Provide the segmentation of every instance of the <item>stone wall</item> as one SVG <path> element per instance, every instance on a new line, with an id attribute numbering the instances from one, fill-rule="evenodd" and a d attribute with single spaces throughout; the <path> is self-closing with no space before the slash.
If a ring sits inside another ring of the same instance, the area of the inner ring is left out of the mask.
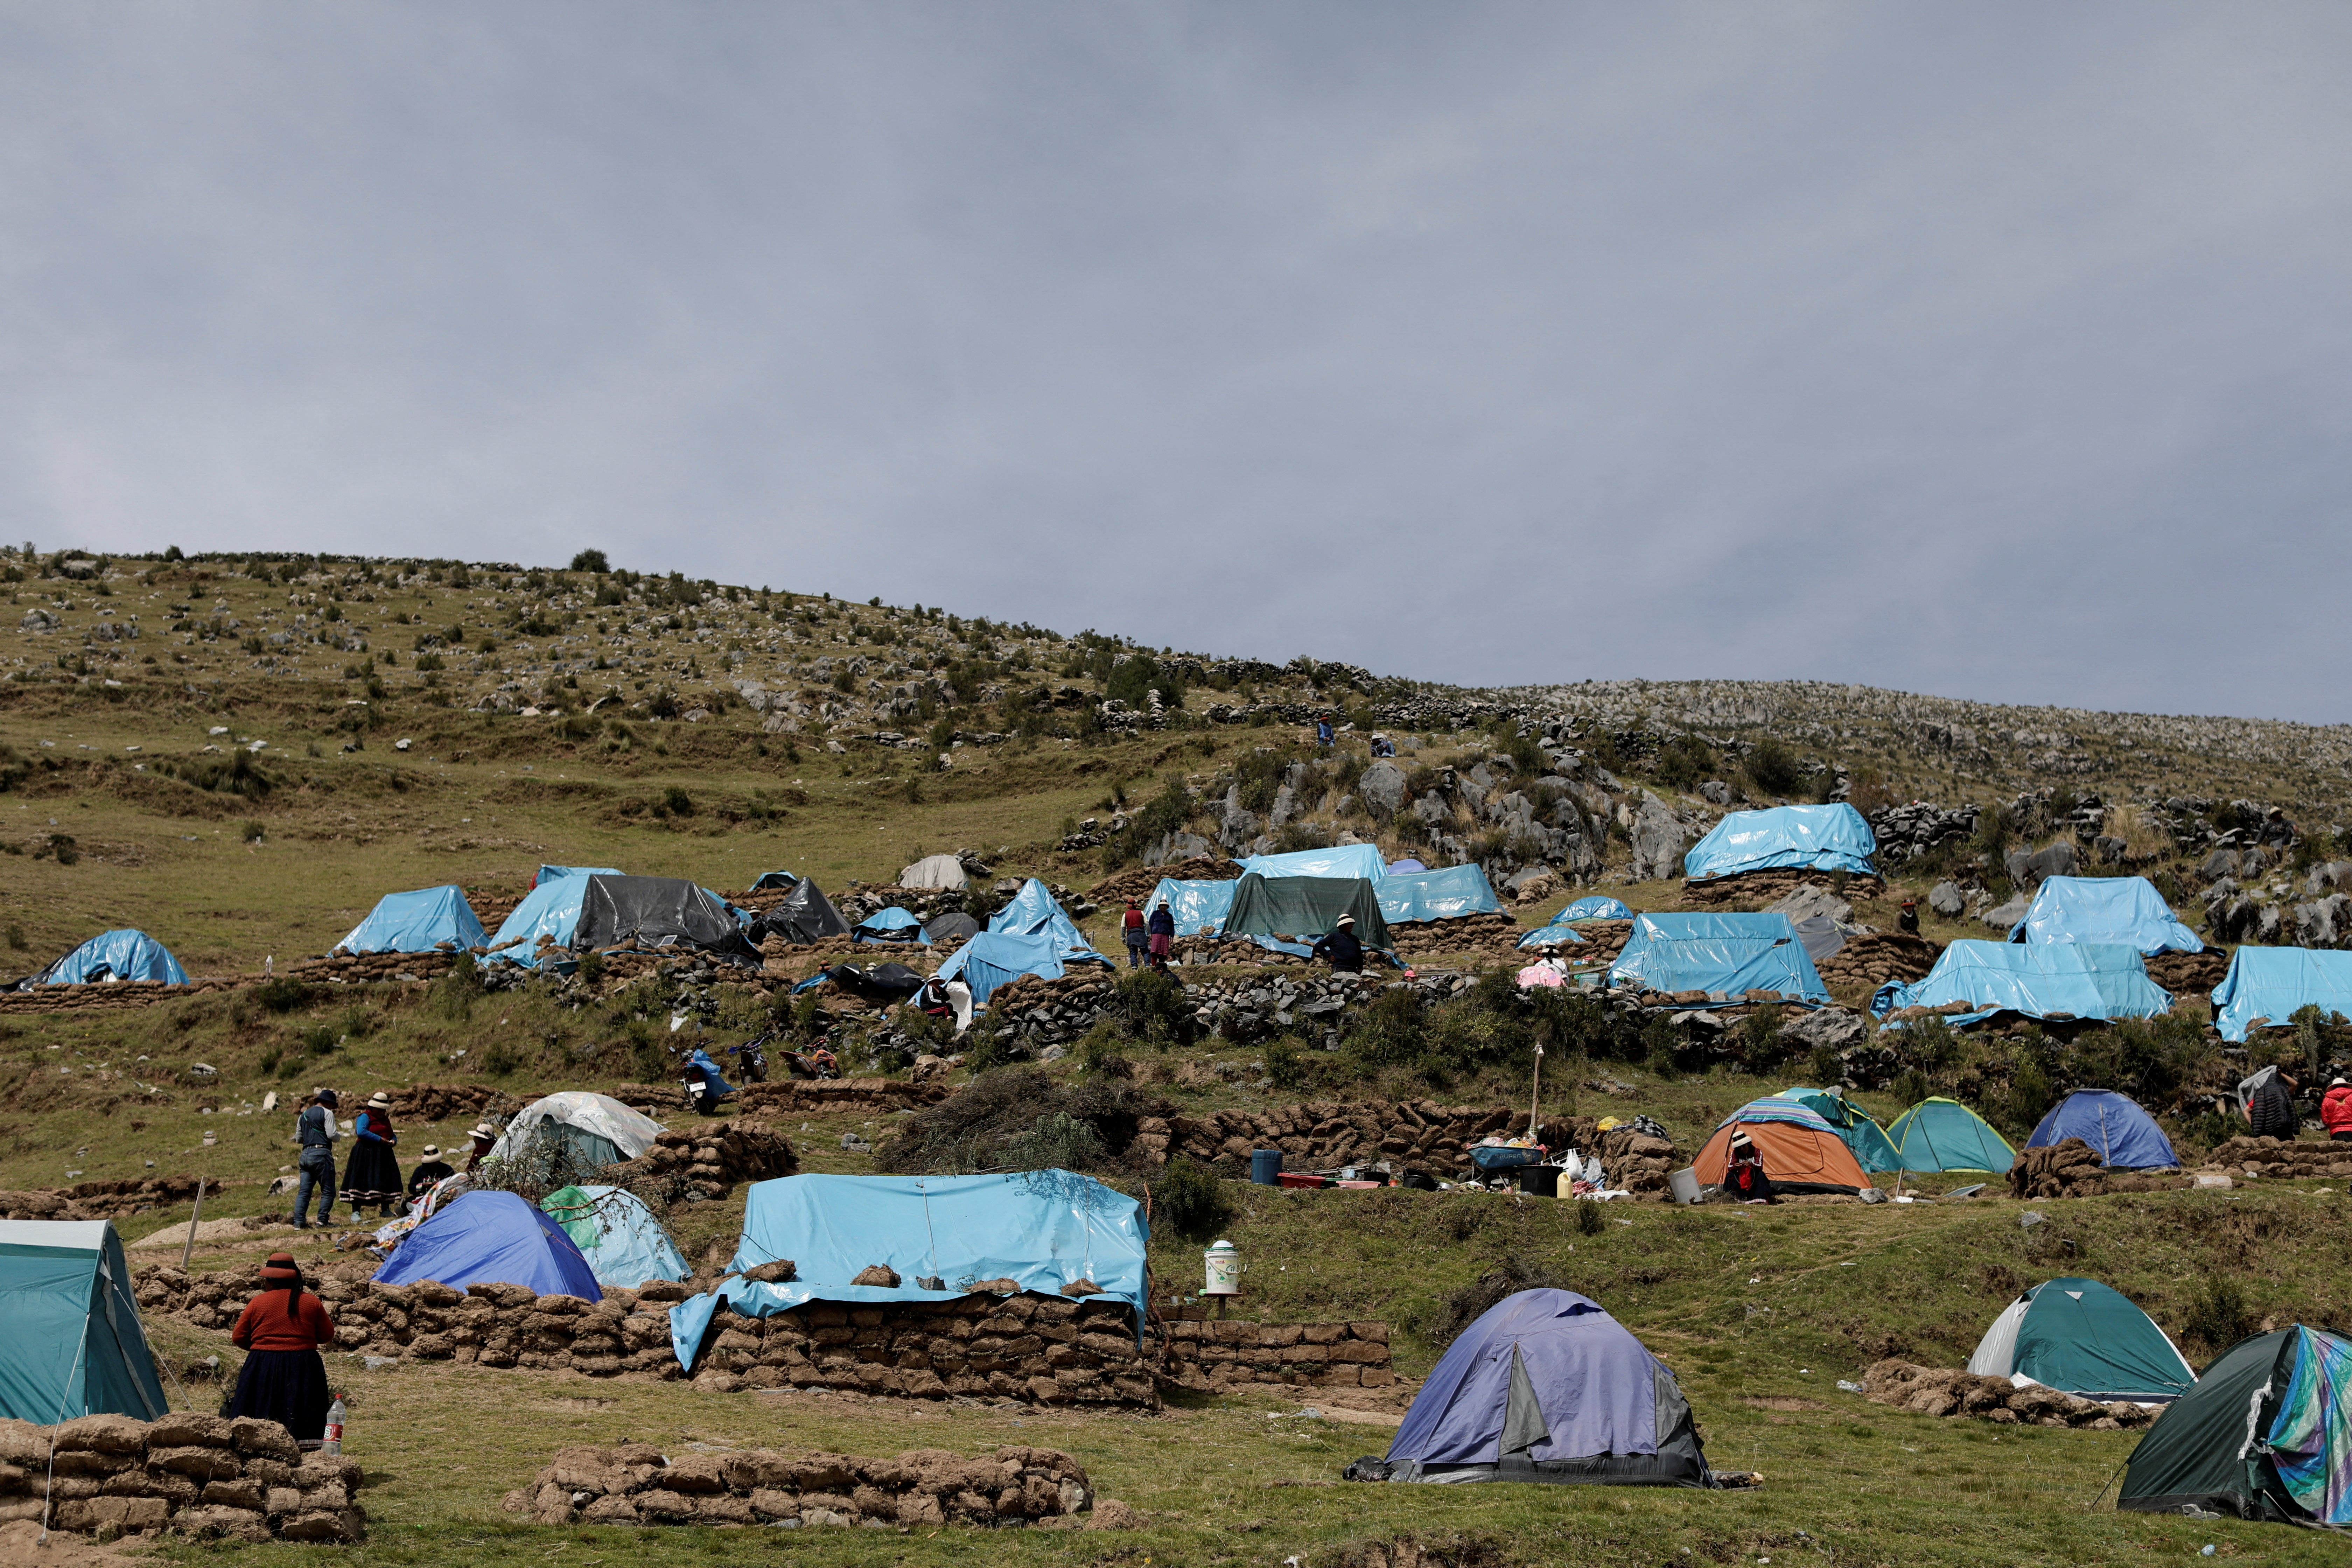
<path id="1" fill-rule="evenodd" d="M 1273 1324 L 1234 1321 L 1206 1321 L 1197 1309 L 1166 1324 L 1162 1372 L 1184 1385 L 1219 1393 L 1237 1384 L 1285 1384 L 1322 1387 L 1390 1387 L 1395 1381 L 1391 1363 L 1388 1325 L 1381 1322 Z"/>
<path id="2" fill-rule="evenodd" d="M 354 1542 L 364 1532 L 361 1465 L 351 1458 L 303 1452 L 284 1427 L 274 1422 L 174 1412 L 152 1424 L 116 1415 L 90 1415 L 49 1428 L 17 1420 L 0 1420 L 0 1521 L 46 1520 L 50 1529 L 105 1538 L 170 1531 L 247 1541 Z"/>
<path id="3" fill-rule="evenodd" d="M 2352 1146 L 2327 1141 L 2289 1141 L 2270 1137 L 2238 1136 L 2219 1144 L 2200 1163 L 2206 1168 L 2218 1168 L 2234 1176 L 2281 1179 L 2336 1178 L 2352 1175 Z"/>
<path id="4" fill-rule="evenodd" d="M 667 1455 L 649 1444 L 562 1449 L 530 1485 L 507 1494 L 502 1506 L 543 1524 L 756 1525 L 794 1528 L 840 1527 L 873 1522 L 895 1526 L 1067 1524 L 1093 1508 L 1092 1484 L 1077 1460 L 1057 1450 L 1007 1446 L 984 1458 L 967 1458 L 940 1449 L 908 1450 L 887 1459 L 825 1452 L 787 1455 L 766 1449 Z"/>
<path id="5" fill-rule="evenodd" d="M 1526 1114 L 1507 1107 L 1445 1106 L 1425 1101 L 1310 1102 L 1263 1112 L 1223 1110 L 1139 1121 L 1137 1145 L 1160 1161 L 1181 1154 L 1205 1163 L 1226 1159 L 1246 1163 L 1255 1148 L 1281 1148 L 1287 1169 L 1320 1170 L 1386 1160 L 1399 1172 L 1412 1168 L 1450 1175 L 1470 1167 L 1468 1150 L 1484 1135 L 1522 1131 Z M 1584 1155 L 1600 1154 L 1612 1184 L 1638 1193 L 1666 1191 L 1668 1173 L 1680 1159 L 1673 1143 L 1622 1126 L 1602 1133 L 1591 1117 L 1556 1118 L 1538 1126 L 1541 1142 L 1555 1154 L 1571 1146 Z"/>

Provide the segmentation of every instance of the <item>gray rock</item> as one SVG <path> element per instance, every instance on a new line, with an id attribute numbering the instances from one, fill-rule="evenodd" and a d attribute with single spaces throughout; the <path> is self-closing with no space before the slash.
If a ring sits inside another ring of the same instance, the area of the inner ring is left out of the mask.
<path id="1" fill-rule="evenodd" d="M 1731 790 L 1727 784 L 1717 780 L 1709 780 L 1699 784 L 1699 795 L 1711 804 L 1719 806 L 1730 805 L 1733 797 Z"/>
<path id="2" fill-rule="evenodd" d="M 2334 860 L 2313 868 L 2306 877 L 2306 891 L 2315 898 L 2330 890 L 2352 890 L 2352 861 Z"/>
<path id="3" fill-rule="evenodd" d="M 1809 884 L 1794 889 L 1768 907 L 1766 912 L 1785 913 L 1793 924 L 1815 918 L 1824 918 L 1836 925 L 1850 921 L 1853 912 L 1851 904 L 1819 885 Z"/>
<path id="4" fill-rule="evenodd" d="M 2294 906 L 2293 914 L 2296 944 L 2307 948 L 2336 947 L 2352 939 L 2352 895 L 2336 893 L 2324 899 Z"/>
<path id="5" fill-rule="evenodd" d="M 1168 834 L 1152 845 L 1148 853 L 1148 864 L 1167 865 L 1199 857 L 1209 857 L 1215 853 L 1217 847 L 1206 838 L 1190 832 L 1178 831 Z"/>
<path id="6" fill-rule="evenodd" d="M 1409 794 L 1406 774 L 1392 760 L 1382 758 L 1374 761 L 1358 781 L 1358 792 L 1375 820 L 1384 824 L 1393 819 L 1403 808 Z"/>
<path id="7" fill-rule="evenodd" d="M 2033 887 L 2052 876 L 2073 876 L 2078 868 L 2074 845 L 2062 840 L 2038 851 L 2015 850 L 2006 857 L 2005 867 L 2012 881 L 2021 888 Z"/>
<path id="8" fill-rule="evenodd" d="M 1269 812 L 1267 825 L 1271 829 L 1278 830 L 1300 815 L 1300 806 L 1297 792 L 1290 784 L 1286 783 L 1278 789 Z"/>
<path id="9" fill-rule="evenodd" d="M 2018 895 L 1998 907 L 1984 913 L 1980 918 L 1984 923 L 2006 933 L 2008 930 L 2025 918 L 2030 909 L 2031 900 L 2022 895 Z"/>
<path id="10" fill-rule="evenodd" d="M 1670 879 L 1679 874 L 1687 843 L 1685 833 L 1667 805 L 1646 789 L 1641 793 L 1638 807 L 1630 810 L 1629 834 L 1633 847 L 1632 879 L 1639 881 Z M 1621 804 L 1620 811 L 1627 811 L 1629 804 Z"/>
<path id="11" fill-rule="evenodd" d="M 2197 875 L 2210 882 L 2236 878 L 2242 873 L 2237 851 L 2225 848 L 2216 848 L 2197 866 Z"/>
<path id="12" fill-rule="evenodd" d="M 1236 852 L 1259 835 L 1260 824 L 1257 816 L 1242 805 L 1239 784 L 1230 786 L 1224 800 L 1219 828 L 1219 842 L 1229 852 Z"/>
<path id="13" fill-rule="evenodd" d="M 1928 893 L 1928 905 L 1935 912 L 1948 919 L 1957 918 L 1963 913 L 1965 907 L 1963 896 L 1956 884 L 1948 879 L 1937 883 Z"/>
<path id="14" fill-rule="evenodd" d="M 2240 858 L 2240 875 L 2242 879 L 2251 879 L 2261 875 L 2269 862 L 2260 847 L 2248 847 L 2242 852 Z"/>
<path id="15" fill-rule="evenodd" d="M 1810 1050 L 1822 1046 L 1842 1051 L 1864 1043 L 1870 1029 L 1867 1018 L 1860 1013 L 1839 1007 L 1829 1007 L 1803 1014 L 1782 1026 L 1778 1037 L 1793 1049 Z"/>
<path id="16" fill-rule="evenodd" d="M 1428 827 L 1436 828 L 1450 825 L 1453 819 L 1452 813 L 1441 797 L 1433 795 L 1425 795 L 1415 799 L 1411 805 L 1412 815 Z"/>

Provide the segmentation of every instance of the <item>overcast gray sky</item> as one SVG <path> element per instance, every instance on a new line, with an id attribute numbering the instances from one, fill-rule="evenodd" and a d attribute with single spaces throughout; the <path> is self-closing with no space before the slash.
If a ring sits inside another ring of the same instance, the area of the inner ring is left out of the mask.
<path id="1" fill-rule="evenodd" d="M 2352 526 L 2352 5 L 2330 4 L 0 4 L 0 534 L 52 548 L 278 548 L 560 563 L 593 544 L 626 565 L 1111 631 L 1209 652 L 1335 657 L 1422 678 L 1488 684 L 1629 675 L 1828 678 L 1988 699 L 2346 721 Z"/>

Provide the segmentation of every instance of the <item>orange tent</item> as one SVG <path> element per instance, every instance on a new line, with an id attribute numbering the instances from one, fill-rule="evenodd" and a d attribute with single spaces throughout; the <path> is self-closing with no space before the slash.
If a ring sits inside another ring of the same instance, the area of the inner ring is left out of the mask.
<path id="1" fill-rule="evenodd" d="M 1745 1131 L 1759 1151 L 1766 1173 L 1776 1186 L 1785 1191 L 1855 1193 L 1873 1184 L 1835 1128 L 1807 1106 L 1783 1097 L 1769 1096 L 1741 1108 L 1721 1124 L 1694 1160 L 1694 1172 L 1702 1184 L 1721 1184 L 1727 1165 L 1729 1142 L 1735 1131 Z"/>

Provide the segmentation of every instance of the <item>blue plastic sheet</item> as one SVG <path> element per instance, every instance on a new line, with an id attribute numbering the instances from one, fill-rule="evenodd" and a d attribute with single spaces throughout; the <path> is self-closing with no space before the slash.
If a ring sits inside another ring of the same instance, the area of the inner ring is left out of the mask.
<path id="1" fill-rule="evenodd" d="M 1375 885 L 1382 918 L 1391 924 L 1402 921 L 1427 921 L 1498 911 L 1501 906 L 1483 869 L 1474 863 L 1447 868 L 1400 874 L 1392 872 Z"/>
<path id="2" fill-rule="evenodd" d="M 1637 916 L 1623 950 L 1609 973 L 1612 984 L 1636 984 L 1656 992 L 1702 991 L 1737 1002 L 1749 990 L 1774 991 L 1809 1005 L 1827 1005 L 1830 997 L 1787 916 L 1778 913 L 1654 913 Z"/>
<path id="3" fill-rule="evenodd" d="M 813 1300 L 861 1303 L 944 1301 L 963 1293 L 977 1281 L 1011 1278 L 1024 1290 L 1058 1297 L 1064 1286 L 1084 1279 L 1134 1309 L 1139 1333 L 1145 1308 L 1147 1227 L 1139 1203 L 1089 1177 L 1055 1169 L 992 1175 L 883 1177 L 802 1175 L 759 1183 L 750 1187 L 741 1238 L 730 1268 L 738 1271 L 789 1258 L 798 1278 L 777 1285 L 732 1280 L 672 1308 L 673 1342 L 682 1365 L 689 1365 L 710 1318 L 721 1303 L 748 1317 L 772 1316 Z M 863 1268 L 880 1262 L 900 1276 L 898 1288 L 850 1284 Z M 942 1279 L 945 1291 L 924 1290 L 914 1282 L 924 1276 Z"/>
<path id="4" fill-rule="evenodd" d="M 1790 806 L 1728 814 L 1685 855 L 1685 876 L 1695 880 L 1779 867 L 1871 874 L 1875 837 L 1858 811 L 1845 803 Z"/>
<path id="5" fill-rule="evenodd" d="M 336 946 L 353 953 L 432 952 L 446 941 L 461 949 L 485 944 L 488 936 L 459 886 L 446 886 L 384 895 L 368 916 Z"/>
<path id="6" fill-rule="evenodd" d="M 1574 900 L 1552 918 L 1554 924 L 1592 920 L 1632 920 L 1636 912 L 1615 898 L 1595 895 Z"/>
<path id="7" fill-rule="evenodd" d="M 1294 877 L 1348 879 L 1361 878 L 1379 883 L 1388 876 L 1388 865 L 1376 845 L 1360 844 L 1283 854 L 1250 857 L 1240 862 L 1244 874 L 1254 872 L 1269 879 Z"/>
<path id="8" fill-rule="evenodd" d="M 593 1269 L 569 1235 L 551 1217 L 511 1192 L 476 1190 L 459 1195 L 404 1237 L 393 1255 L 373 1278 L 379 1284 L 406 1284 L 431 1279 L 462 1291 L 474 1283 L 509 1283 L 525 1286 L 539 1294 L 569 1294 L 594 1302 L 603 1296 Z"/>
<path id="9" fill-rule="evenodd" d="M 788 889 L 796 885 L 801 879 L 799 876 L 788 870 L 777 869 L 764 873 L 751 884 L 750 891 L 778 889 Z"/>
<path id="10" fill-rule="evenodd" d="M 1016 936 L 1051 935 L 1064 955 L 1097 955 L 1075 924 L 1042 880 L 1032 877 L 1005 906 L 991 918 L 986 930 L 991 933 Z"/>
<path id="11" fill-rule="evenodd" d="M 1215 935 L 1221 933 L 1238 880 L 1186 880 L 1162 879 L 1142 907 L 1147 913 L 1164 900 L 1168 903 L 1178 936 Z"/>
<path id="12" fill-rule="evenodd" d="M 1049 931 L 1025 936 L 982 931 L 942 963 L 933 977 L 941 983 L 960 976 L 971 991 L 974 1007 L 984 1007 L 992 993 L 1025 973 L 1057 979 L 1066 973 L 1066 963 L 1088 961 L 1108 964 L 1108 961 L 1089 950 L 1069 951 L 1061 939 Z"/>
<path id="13" fill-rule="evenodd" d="M 929 940 L 922 929 L 922 922 L 910 912 L 902 908 L 894 906 L 877 911 L 858 923 L 853 930 L 854 939 L 863 941 L 869 937 L 910 931 L 917 941 L 928 946 Z"/>
<path id="14" fill-rule="evenodd" d="M 2037 890 L 2024 920 L 2011 929 L 2010 939 L 2032 945 L 2095 943 L 2128 945 L 2147 956 L 2168 950 L 2193 953 L 2204 951 L 2202 941 L 2179 921 L 2151 882 L 2141 877 L 2093 878 L 2049 877 Z"/>
<path id="15" fill-rule="evenodd" d="M 2131 1100 L 2112 1090 L 2085 1089 L 2074 1090 L 2039 1122 L 2026 1146 L 2030 1149 L 2052 1146 L 2070 1137 L 2082 1139 L 2099 1156 L 2103 1166 L 2118 1169 L 2177 1169 L 2178 1157 L 2169 1141 L 2147 1112 Z"/>
<path id="16" fill-rule="evenodd" d="M 2223 981 L 2210 994 L 2216 1026 L 2225 1040 L 2242 1044 L 2260 1019 L 2272 1026 L 2284 1026 L 2297 1009 L 2315 1004 L 2324 1014 L 2352 1017 L 2352 952 L 2251 946 L 2238 947 Z"/>
<path id="17" fill-rule="evenodd" d="M 542 879 L 524 897 L 490 939 L 489 946 L 504 949 L 489 955 L 492 960 L 503 960 L 535 968 L 540 937 L 548 936 L 565 947 L 572 942 L 590 883 L 590 874 L 565 874 L 548 879 L 544 873 L 561 868 L 542 868 Z"/>
<path id="18" fill-rule="evenodd" d="M 55 962 L 27 983 L 34 984 L 82 984 L 110 978 L 119 981 L 157 981 L 176 984 L 189 984 L 189 976 L 173 955 L 159 942 L 142 931 L 128 928 L 101 932 Z"/>
<path id="19" fill-rule="evenodd" d="M 582 878 L 596 875 L 624 875 L 618 868 L 558 866 L 541 864 L 535 875 L 531 885 L 534 889 L 551 881 L 565 878 L 578 877 Z"/>
<path id="20" fill-rule="evenodd" d="M 2109 1019 L 2156 1016 L 2168 1010 L 2172 997 L 2148 977 L 2143 958 L 2135 948 L 2112 944 L 2074 943 L 2038 946 L 1966 939 L 1951 942 L 1921 981 L 1884 984 L 1873 997 L 1870 1010 L 1881 1018 L 1906 1007 L 1970 1004 L 1969 1011 L 1946 1017 L 1950 1026 L 1967 1026 L 2006 1010 L 2036 1018 Z"/>
<path id="21" fill-rule="evenodd" d="M 1581 945 L 1586 940 L 1570 923 L 1555 922 L 1533 930 L 1521 938 L 1517 946 L 1521 949 L 1538 949 L 1573 944 Z"/>
<path id="22" fill-rule="evenodd" d="M 1424 871 L 1430 868 L 1416 858 L 1405 858 L 1389 864 L 1388 869 L 1391 875 Z"/>

